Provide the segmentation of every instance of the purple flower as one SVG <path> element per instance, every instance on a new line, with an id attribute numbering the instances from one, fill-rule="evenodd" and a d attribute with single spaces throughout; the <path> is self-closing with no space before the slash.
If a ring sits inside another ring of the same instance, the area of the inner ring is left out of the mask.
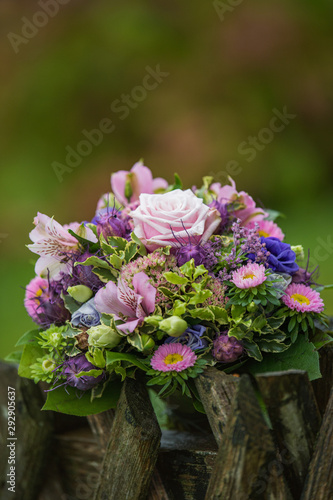
<path id="1" fill-rule="evenodd" d="M 243 353 L 243 348 L 242 343 L 238 341 L 235 337 L 230 337 L 226 334 L 222 334 L 216 338 L 213 342 L 213 349 L 212 354 L 214 358 L 221 362 L 228 363 L 236 361 Z"/>
<path id="2" fill-rule="evenodd" d="M 156 289 L 149 283 L 149 278 L 143 271 L 133 276 L 133 284 L 134 290 L 128 286 L 122 278 L 119 278 L 117 284 L 110 282 L 95 295 L 95 303 L 97 310 L 103 313 L 114 315 L 115 320 L 124 320 L 123 324 L 117 326 L 117 328 L 127 334 L 132 333 L 136 327 L 142 325 L 145 317 L 154 312 L 155 306 Z"/>
<path id="3" fill-rule="evenodd" d="M 207 253 L 205 248 L 199 244 L 195 244 L 189 243 L 177 249 L 176 253 L 177 263 L 178 267 L 180 267 L 193 258 L 195 266 L 198 266 L 202 264 L 206 261 Z"/>
<path id="4" fill-rule="evenodd" d="M 166 339 L 165 343 L 169 344 L 172 343 L 180 343 L 189 347 L 194 351 L 202 348 L 207 347 L 207 341 L 201 338 L 207 328 L 202 325 L 198 324 L 191 327 L 187 328 L 185 332 L 179 337 L 170 337 Z"/>
<path id="5" fill-rule="evenodd" d="M 84 391 L 88 390 L 92 388 L 96 385 L 105 377 L 105 373 L 103 373 L 97 377 L 90 376 L 86 376 L 76 377 L 76 373 L 77 374 L 83 371 L 89 371 L 93 369 L 99 369 L 89 362 L 86 358 L 84 354 L 79 355 L 71 358 L 69 358 L 63 363 L 62 368 L 61 375 L 66 377 L 66 381 L 64 385 L 68 385 Z"/>
<path id="6" fill-rule="evenodd" d="M 268 255 L 267 263 L 270 268 L 275 272 L 285 273 L 292 274 L 298 271 L 299 267 L 295 261 L 296 260 L 296 256 L 295 252 L 291 250 L 291 246 L 289 244 L 281 242 L 278 238 L 272 237 L 260 237 L 261 243 L 265 245 L 267 255 Z M 255 254 L 250 253 L 248 256 L 251 260 L 255 260 Z"/>
<path id="7" fill-rule="evenodd" d="M 123 219 L 121 216 L 121 212 L 114 207 L 111 210 L 109 206 L 101 209 L 97 211 L 95 216 L 91 222 L 97 226 L 97 231 L 98 235 L 102 234 L 106 240 L 110 236 L 114 236 L 121 237 L 127 239 L 130 237 L 131 229 L 128 222 L 128 218 Z"/>
<path id="8" fill-rule="evenodd" d="M 221 234 L 222 234 L 229 221 L 230 217 L 230 215 L 228 211 L 228 206 L 226 203 L 222 203 L 216 200 L 213 200 L 209 205 L 209 207 L 216 209 L 220 214 L 221 218 L 221 222 L 216 231 L 216 233 Z"/>
<path id="9" fill-rule="evenodd" d="M 26 288 L 25 298 L 24 303 L 28 313 L 36 323 L 40 325 L 44 328 L 49 328 L 52 324 L 61 325 L 70 319 L 70 313 L 65 307 L 64 303 L 60 295 L 62 289 L 59 290 L 58 281 L 41 278 L 36 276 L 29 284 Z"/>
<path id="10" fill-rule="evenodd" d="M 76 311 L 72 315 L 71 322 L 73 326 L 84 326 L 89 328 L 100 324 L 100 320 L 101 316 L 96 307 L 94 302 L 94 298 L 92 298 L 85 303 Z"/>

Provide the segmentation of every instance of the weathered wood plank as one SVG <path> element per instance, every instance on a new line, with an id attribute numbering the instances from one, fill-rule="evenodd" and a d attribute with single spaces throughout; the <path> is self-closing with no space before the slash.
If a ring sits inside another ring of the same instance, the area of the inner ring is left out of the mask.
<path id="1" fill-rule="evenodd" d="M 295 370 L 291 370 L 287 372 L 277 372 L 269 374 L 263 374 L 256 377 L 257 384 L 267 408 L 270 417 L 282 460 L 285 465 L 285 474 L 291 490 L 295 498 L 299 498 L 302 491 L 304 482 L 321 422 L 321 418 L 312 387 L 306 372 Z"/>
<path id="2" fill-rule="evenodd" d="M 15 458 L 15 493 L 8 490 L 8 484 L 4 485 L 1 495 L 1 500 L 36 500 L 44 478 L 44 469 L 48 462 L 48 457 L 50 452 L 53 432 L 53 416 L 51 412 L 42 412 L 41 408 L 43 404 L 43 400 L 40 389 L 33 381 L 24 378 L 16 377 L 16 380 L 12 378 L 13 374 L 11 367 L 7 369 L 5 364 L 1 364 L 1 383 L 12 387 L 16 386 L 15 409 L 16 426 L 15 431 Z M 1 437 L 8 443 L 7 435 Z M 6 377 L 6 372 L 8 372 L 10 378 Z M 8 453 L 4 453 L 8 458 Z"/>
<path id="3" fill-rule="evenodd" d="M 264 419 L 253 387 L 248 376 L 243 374 L 240 379 L 233 404 L 221 443 L 206 495 L 206 500 L 246 500 L 250 499 L 271 500 L 291 500 L 292 498 L 284 477 L 281 464 L 277 458 L 276 449 L 270 432 Z"/>
<path id="4" fill-rule="evenodd" d="M 118 403 L 109 441 L 101 470 L 101 479 L 95 495 L 95 500 L 107 500 L 111 499 L 124 500 L 138 500 L 146 498 L 151 478 L 157 458 L 161 435 L 160 429 L 149 398 L 147 390 L 144 384 L 128 378 L 124 383 Z"/>
<path id="5" fill-rule="evenodd" d="M 312 382 L 313 387 L 318 405 L 319 408 L 322 415 L 325 413 L 326 408 L 330 395 L 331 389 L 333 385 L 333 346 L 328 345 L 330 346 L 326 346 L 319 351 L 320 359 L 320 367 L 322 378 L 317 379 Z"/>
<path id="6" fill-rule="evenodd" d="M 106 451 L 107 445 L 110 438 L 110 435 L 115 413 L 115 410 L 109 410 L 99 414 L 91 415 L 87 417 L 90 427 L 93 433 L 102 447 L 104 451 Z"/>
<path id="7" fill-rule="evenodd" d="M 313 456 L 309 467 L 309 471 L 306 480 L 301 500 L 327 500 L 333 498 L 333 387 L 324 417 Z"/>
<path id="8" fill-rule="evenodd" d="M 232 403 L 237 387 L 239 379 L 230 375 L 228 375 L 212 367 L 207 367 L 203 373 L 195 380 L 196 387 L 204 407 L 213 433 L 218 444 L 220 445 L 226 424 L 228 418 L 230 414 Z"/>

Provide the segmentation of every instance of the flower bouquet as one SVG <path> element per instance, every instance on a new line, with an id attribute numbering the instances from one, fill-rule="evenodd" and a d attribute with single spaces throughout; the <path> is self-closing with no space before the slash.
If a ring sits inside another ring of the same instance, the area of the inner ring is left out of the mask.
<path id="1" fill-rule="evenodd" d="M 304 254 L 302 245 L 292 246 L 284 241 L 284 234 L 275 221 L 279 214 L 256 206 L 251 196 L 243 191 L 237 192 L 234 180 L 223 186 L 209 177 L 203 178 L 203 187 L 184 190 L 177 174 L 173 185 L 160 178 L 153 179 L 150 169 L 138 161 L 130 171 L 119 171 L 111 175 L 111 192 L 100 197 L 93 220 L 62 225 L 40 212 L 35 219 L 28 248 L 39 256 L 35 269 L 36 275 L 26 287 L 25 308 L 39 327 L 25 334 L 16 345 L 21 346 L 19 372 L 21 376 L 49 383 L 44 409 L 79 415 L 95 414 L 116 406 L 122 384 L 127 377 L 135 378 L 141 374 L 147 384 L 155 389 L 162 398 L 178 390 L 192 401 L 197 410 L 203 409 L 193 380 L 210 365 L 229 373 L 254 373 L 298 368 L 307 371 L 311 380 L 320 377 L 318 349 L 333 340 L 327 333 L 324 305 L 319 292 L 323 287 L 316 284 L 316 273 L 303 264 Z"/>

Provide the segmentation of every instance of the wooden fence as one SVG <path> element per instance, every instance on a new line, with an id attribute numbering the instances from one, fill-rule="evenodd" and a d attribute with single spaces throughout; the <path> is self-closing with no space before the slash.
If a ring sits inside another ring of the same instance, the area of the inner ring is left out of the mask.
<path id="1" fill-rule="evenodd" d="M 199 432 L 161 431 L 157 421 L 144 383 L 126 379 L 116 410 L 85 418 L 71 417 L 40 411 L 43 401 L 42 390 L 31 381 L 17 377 L 16 368 L 4 363 L 0 364 L 1 387 L 0 392 L 0 437 L 3 450 L 0 457 L 1 500 L 134 500 L 138 499 L 159 500 L 199 500 L 208 499 L 235 500 L 258 499 L 281 500 L 330 500 L 333 495 L 333 346 L 321 350 L 322 379 L 310 383 L 306 373 L 301 371 L 278 372 L 260 375 L 254 378 L 244 375 L 238 378 L 209 367 L 195 382 L 206 411 L 211 431 L 207 433 Z M 8 387 L 16 383 L 16 446 L 15 493 L 8 491 L 8 459 L 10 450 L 7 446 L 8 429 L 7 418 Z M 264 414 L 259 403 L 260 398 L 268 411 Z"/>

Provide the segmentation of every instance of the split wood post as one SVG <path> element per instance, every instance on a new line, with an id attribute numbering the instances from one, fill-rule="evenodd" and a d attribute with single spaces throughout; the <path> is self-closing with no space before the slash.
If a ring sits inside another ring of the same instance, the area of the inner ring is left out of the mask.
<path id="1" fill-rule="evenodd" d="M 278 444 L 282 461 L 286 465 L 285 474 L 291 490 L 296 499 L 300 497 L 321 422 L 321 418 L 310 381 L 306 372 L 298 370 L 290 370 L 286 372 L 277 372 L 258 375 L 256 380 L 268 412 Z"/>
<path id="2" fill-rule="evenodd" d="M 108 500 L 112 499 L 121 500 L 142 500 L 146 498 L 157 458 L 161 436 L 161 432 L 144 383 L 130 379 L 126 379 L 123 385 L 104 459 L 101 469 L 101 477 L 95 496 L 95 500 Z"/>
<path id="3" fill-rule="evenodd" d="M 1 500 L 36 500 L 44 478 L 44 469 L 48 462 L 48 457 L 51 449 L 53 430 L 53 416 L 51 412 L 41 411 L 43 400 L 40 388 L 31 380 L 18 377 L 17 369 L 5 363 L 0 363 L 0 376 L 3 390 L 9 387 L 15 387 L 15 436 L 16 440 L 12 441 L 15 445 L 15 493 L 8 491 L 8 483 L 5 482 L 1 496 Z M 3 442 L 9 443 L 5 423 L 1 424 Z M 2 393 L 1 406 L 7 407 L 8 396 L 5 401 Z M 6 444 L 4 454 L 7 459 L 9 449 Z M 9 472 L 7 468 L 5 475 Z"/>
<path id="4" fill-rule="evenodd" d="M 239 379 L 216 369 L 212 367 L 207 367 L 204 372 L 195 379 L 195 384 L 204 407 L 213 433 L 218 445 L 220 445 L 228 417 L 229 417 L 235 393 L 238 385 Z"/>
<path id="5" fill-rule="evenodd" d="M 333 388 L 332 388 L 330 397 L 319 434 L 318 439 L 312 459 L 309 468 L 309 470 L 301 500 L 327 500 L 333 498 Z"/>
<path id="6" fill-rule="evenodd" d="M 277 458 L 276 449 L 271 434 L 262 414 L 254 389 L 248 375 L 242 375 L 239 381 L 234 401 L 221 443 L 206 495 L 206 500 L 246 500 L 250 499 L 273 500 L 293 500 L 284 477 L 281 464 Z"/>
<path id="7" fill-rule="evenodd" d="M 317 401 L 318 405 L 322 415 L 324 414 L 330 395 L 331 389 L 333 385 L 333 346 L 329 345 L 324 347 L 319 351 L 320 361 L 320 369 L 322 377 L 312 382 L 313 387 Z"/>

